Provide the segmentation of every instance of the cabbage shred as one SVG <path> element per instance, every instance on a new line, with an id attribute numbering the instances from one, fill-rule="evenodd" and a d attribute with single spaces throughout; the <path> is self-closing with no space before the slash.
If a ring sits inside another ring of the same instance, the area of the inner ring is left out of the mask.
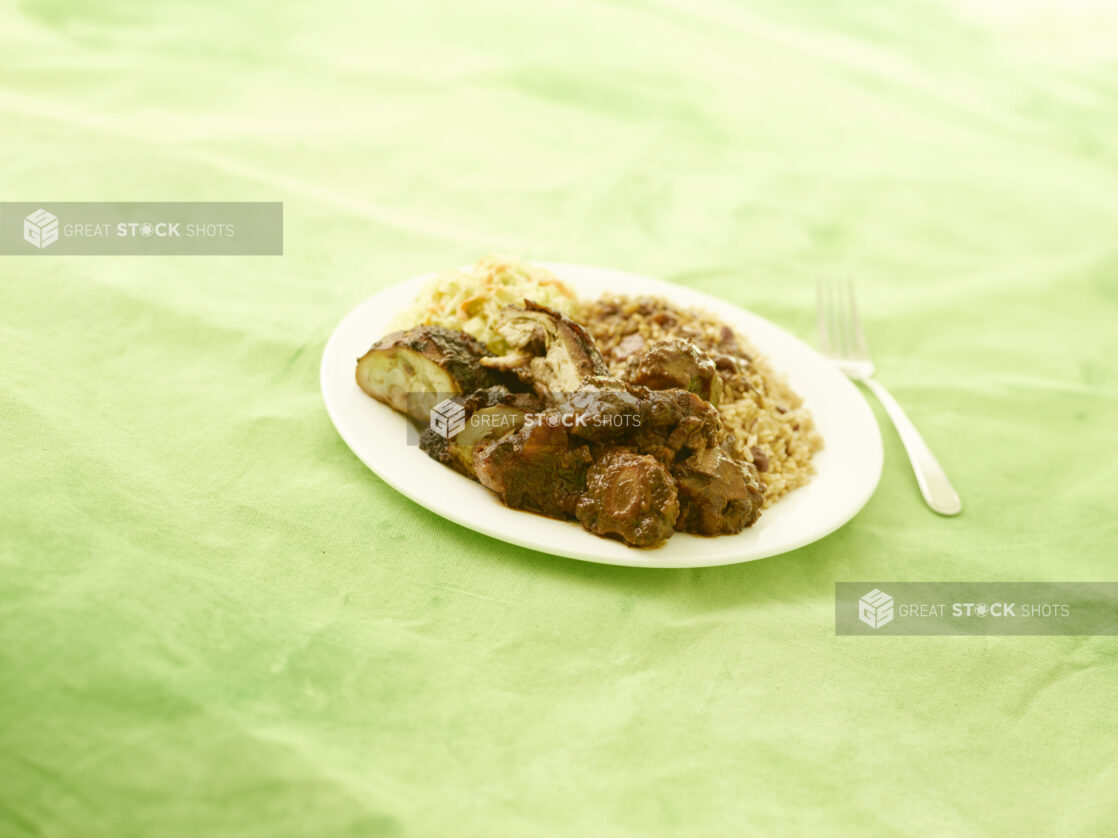
<path id="1" fill-rule="evenodd" d="M 522 306 L 527 298 L 572 317 L 576 308 L 576 295 L 549 270 L 507 257 L 489 255 L 484 257 L 471 268 L 444 271 L 425 285 L 413 305 L 395 319 L 394 324 L 398 329 L 421 325 L 438 325 L 464 331 L 485 343 L 493 354 L 505 354 L 509 346 L 495 329 L 499 312 L 507 306 Z"/>

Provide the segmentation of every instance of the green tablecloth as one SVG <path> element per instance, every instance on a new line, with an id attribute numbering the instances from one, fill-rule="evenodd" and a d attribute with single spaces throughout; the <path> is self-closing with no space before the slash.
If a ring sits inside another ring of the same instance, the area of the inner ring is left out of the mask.
<path id="1" fill-rule="evenodd" d="M 5 200 L 283 200 L 286 238 L 283 257 L 0 257 L 0 836 L 335 836 L 1114 835 L 1118 824 L 1118 642 L 1113 638 L 835 638 L 832 600 L 836 580 L 1115 580 L 1118 420 L 1118 17 L 1102 2 L 598 2 L 95 4 L 36 0 L 0 10 L 0 176 Z M 816 277 L 856 277 L 880 372 L 942 459 L 967 504 L 962 518 L 939 519 L 923 507 L 895 434 L 885 426 L 886 466 L 878 494 L 852 523 L 824 541 L 776 559 L 701 571 L 640 571 L 582 564 L 501 544 L 438 518 L 390 490 L 347 451 L 321 407 L 316 364 L 329 330 L 356 303 L 396 280 L 498 249 L 649 273 L 728 298 L 809 338 Z"/>

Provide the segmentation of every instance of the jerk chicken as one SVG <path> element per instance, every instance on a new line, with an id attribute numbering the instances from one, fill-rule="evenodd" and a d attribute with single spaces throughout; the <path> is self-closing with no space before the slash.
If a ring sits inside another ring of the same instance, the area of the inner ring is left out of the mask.
<path id="1" fill-rule="evenodd" d="M 495 373 L 479 364 L 488 351 L 482 343 L 466 333 L 438 326 L 423 326 L 387 335 L 372 346 L 357 362 L 356 380 L 362 391 L 425 425 L 432 407 L 447 394 L 465 394 L 500 383 Z"/>
<path id="2" fill-rule="evenodd" d="M 583 327 L 561 314 L 531 301 L 525 301 L 525 308 L 507 307 L 501 311 L 497 330 L 512 350 L 504 356 L 485 358 L 480 363 L 491 369 L 511 371 L 528 383 L 545 398 L 552 394 L 570 392 L 578 388 L 584 379 L 591 376 L 604 376 L 608 373 L 605 363 L 593 340 Z"/>
<path id="3" fill-rule="evenodd" d="M 576 516 L 586 529 L 601 536 L 616 537 L 634 546 L 645 547 L 656 546 L 670 537 L 679 515 L 680 507 L 675 483 L 667 469 L 652 456 L 638 454 L 623 448 L 609 449 L 588 470 L 585 490 L 576 506 Z"/>
<path id="4" fill-rule="evenodd" d="M 588 445 L 572 439 L 562 424 L 546 421 L 557 414 L 541 414 L 545 420 L 524 425 L 516 431 L 477 449 L 474 456 L 474 466 L 479 482 L 497 494 L 511 508 L 524 509 L 559 518 L 574 517 L 577 505 L 586 488 L 586 473 L 593 460 Z"/>
<path id="5" fill-rule="evenodd" d="M 425 425 L 428 417 L 419 408 L 449 392 L 467 417 L 465 427 L 450 439 L 430 426 L 421 435 L 421 448 L 433 458 L 483 484 L 509 506 L 563 519 L 577 519 L 588 531 L 639 547 L 658 547 L 676 530 L 703 535 L 734 533 L 754 523 L 761 512 L 764 487 L 754 466 L 731 455 L 733 440 L 724 427 L 716 406 L 722 389 L 715 362 L 688 340 L 664 340 L 645 347 L 630 360 L 623 378 L 611 377 L 593 340 L 581 325 L 546 307 L 527 300 L 524 306 L 503 308 L 496 328 L 511 349 L 502 356 L 487 356 L 483 344 L 465 334 L 438 327 L 419 327 L 382 338 L 358 363 L 358 381 L 366 392 Z"/>
<path id="6" fill-rule="evenodd" d="M 475 479 L 474 454 L 483 444 L 500 438 L 520 428 L 528 414 L 538 412 L 544 408 L 543 401 L 531 393 L 510 392 L 504 385 L 498 385 L 466 395 L 452 397 L 451 401 L 462 406 L 465 412 L 466 424 L 462 431 L 449 439 L 428 426 L 420 436 L 420 448 L 433 458 L 453 469 Z"/>
<path id="7" fill-rule="evenodd" d="M 722 384 L 715 362 L 692 342 L 684 339 L 666 339 L 655 342 L 639 355 L 630 356 L 626 378 L 630 382 L 658 390 L 680 388 L 696 394 L 717 407 L 721 398 Z"/>

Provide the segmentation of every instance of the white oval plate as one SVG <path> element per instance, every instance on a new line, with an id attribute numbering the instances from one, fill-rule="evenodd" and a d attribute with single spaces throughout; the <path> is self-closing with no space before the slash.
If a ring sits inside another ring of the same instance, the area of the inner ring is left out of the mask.
<path id="1" fill-rule="evenodd" d="M 796 337 L 759 316 L 705 294 L 659 280 L 598 267 L 544 263 L 583 298 L 593 299 L 605 292 L 661 296 L 679 305 L 706 309 L 745 335 L 783 372 L 812 413 L 825 446 L 813 459 L 817 473 L 808 484 L 790 493 L 764 512 L 756 524 L 738 534 L 711 538 L 676 533 L 662 548 L 638 550 L 585 532 L 577 522 L 562 521 L 507 508 L 489 490 L 427 457 L 417 446 L 407 444 L 407 419 L 361 391 L 355 381 L 355 360 L 388 331 L 393 316 L 412 303 L 429 274 L 394 285 L 360 304 L 339 323 L 325 346 L 321 367 L 321 386 L 327 411 L 343 440 L 365 464 L 395 489 L 438 515 L 476 531 L 513 544 L 569 558 L 618 565 L 671 568 L 715 566 L 769 557 L 801 547 L 828 535 L 850 520 L 870 498 L 882 473 L 883 453 L 879 430 L 869 406 L 853 384 L 818 353 Z"/>

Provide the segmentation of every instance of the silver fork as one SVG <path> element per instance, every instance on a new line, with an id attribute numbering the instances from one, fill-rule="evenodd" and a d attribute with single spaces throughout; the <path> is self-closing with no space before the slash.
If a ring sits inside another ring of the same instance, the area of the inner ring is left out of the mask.
<path id="1" fill-rule="evenodd" d="M 939 514 L 949 516 L 958 514 L 962 508 L 961 501 L 943 469 L 922 437 L 893 396 L 874 378 L 875 366 L 871 359 L 857 308 L 853 286 L 851 282 L 826 284 L 821 280 L 817 286 L 817 329 L 821 351 L 845 374 L 854 381 L 862 384 L 874 394 L 890 417 L 907 452 L 920 490 L 928 506 Z"/>

